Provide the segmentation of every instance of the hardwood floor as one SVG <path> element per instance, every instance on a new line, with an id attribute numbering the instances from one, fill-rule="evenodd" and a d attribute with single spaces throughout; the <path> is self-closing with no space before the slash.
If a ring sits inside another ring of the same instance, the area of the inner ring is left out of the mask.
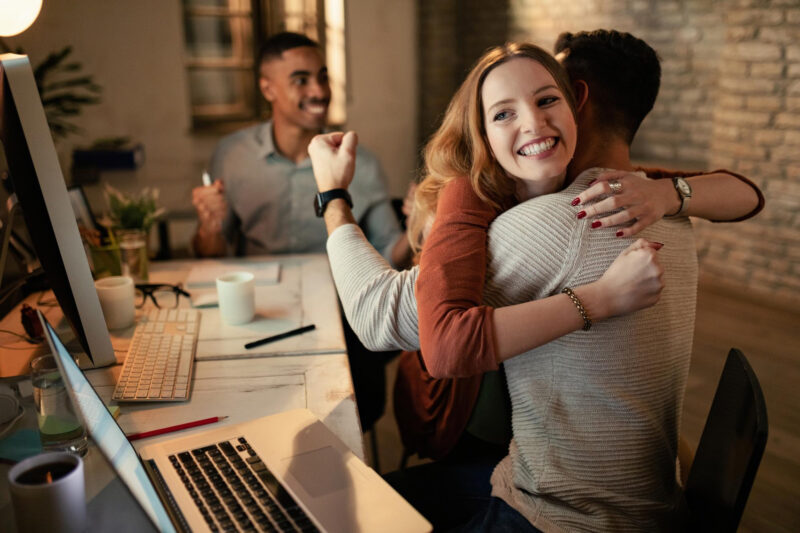
<path id="1" fill-rule="evenodd" d="M 743 351 L 759 378 L 767 404 L 769 424 L 769 440 L 740 527 L 742 533 L 800 531 L 800 306 L 794 311 L 773 307 L 763 302 L 739 297 L 734 290 L 717 287 L 704 278 L 699 291 L 693 355 L 685 398 L 682 433 L 692 448 L 696 447 L 729 349 L 735 347 Z M 397 469 L 402 452 L 391 405 L 391 392 L 396 367 L 393 363 L 387 370 L 389 394 L 386 413 L 376 426 L 381 473 Z"/>
<path id="2" fill-rule="evenodd" d="M 800 404 L 800 312 L 770 307 L 761 302 L 739 298 L 731 291 L 703 283 L 699 292 L 693 355 L 685 399 L 682 433 L 693 449 L 698 442 L 728 350 L 733 346 L 742 350 L 757 375 L 764 394 L 768 412 L 769 436 L 764 455 L 751 492 L 740 527 L 740 532 L 800 532 Z"/>

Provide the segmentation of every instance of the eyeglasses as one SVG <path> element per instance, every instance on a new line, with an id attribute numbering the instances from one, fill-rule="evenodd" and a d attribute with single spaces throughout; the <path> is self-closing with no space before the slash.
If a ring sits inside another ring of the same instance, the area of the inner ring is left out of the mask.
<path id="1" fill-rule="evenodd" d="M 157 308 L 170 309 L 178 307 L 180 295 L 190 297 L 189 293 L 182 289 L 182 285 L 156 284 L 135 284 L 135 304 L 137 308 L 141 308 L 149 297 Z"/>

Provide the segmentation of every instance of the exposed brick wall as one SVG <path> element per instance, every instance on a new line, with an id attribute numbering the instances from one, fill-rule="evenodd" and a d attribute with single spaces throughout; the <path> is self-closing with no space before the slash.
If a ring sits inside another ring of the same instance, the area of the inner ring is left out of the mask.
<path id="1" fill-rule="evenodd" d="M 776 296 L 781 299 L 800 300 L 800 152 L 800 4 L 795 0 L 750 1 L 730 2 L 724 16 L 725 38 L 721 51 L 721 65 L 716 100 L 713 107 L 713 130 L 709 161 L 709 166 L 729 168 L 751 177 L 762 189 L 768 202 L 764 212 L 755 219 L 740 224 L 723 226 L 700 222 L 696 224 L 702 267 L 710 274 L 760 293 Z"/>
<path id="2" fill-rule="evenodd" d="M 533 0 L 512 0 L 500 3 L 465 0 L 432 1 L 420 1 L 421 139 L 426 139 L 438 123 L 446 105 L 468 68 L 486 47 L 508 40 L 530 40 L 550 50 L 559 32 L 611 28 L 630 32 L 650 42 L 662 59 L 662 84 L 657 104 L 641 128 L 633 147 L 634 159 L 687 169 L 708 169 L 725 167 L 748 176 L 762 188 L 767 199 L 767 209 L 753 221 L 731 225 L 696 222 L 701 268 L 713 277 L 752 293 L 793 301 L 800 300 L 800 71 L 800 0 L 785 0 L 572 0 L 568 2 L 540 2 Z"/>
<path id="3" fill-rule="evenodd" d="M 418 3 L 420 55 L 418 63 L 420 72 L 419 81 L 419 136 L 422 142 L 432 133 L 440 122 L 443 113 L 462 76 L 458 66 L 460 56 L 458 52 L 456 36 L 457 29 L 456 18 L 457 0 L 440 0 L 432 3 L 422 0 Z"/>
<path id="4" fill-rule="evenodd" d="M 420 139 L 424 140 L 435 131 L 453 94 L 477 58 L 488 48 L 508 39 L 510 33 L 508 1 L 458 0 L 421 1 L 419 3 L 420 45 Z"/>

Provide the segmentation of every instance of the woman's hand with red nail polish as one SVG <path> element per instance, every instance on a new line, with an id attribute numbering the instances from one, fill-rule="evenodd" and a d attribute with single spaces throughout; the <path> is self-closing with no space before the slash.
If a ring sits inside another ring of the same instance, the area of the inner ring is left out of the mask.
<path id="1" fill-rule="evenodd" d="M 576 199 L 584 207 L 581 213 L 590 218 L 598 217 L 602 227 L 622 226 L 617 233 L 618 237 L 635 235 L 664 216 L 672 206 L 670 203 L 675 195 L 671 180 L 652 180 L 639 173 L 613 170 L 601 173 Z M 612 179 L 621 184 L 621 190 L 613 195 L 609 183 Z"/>

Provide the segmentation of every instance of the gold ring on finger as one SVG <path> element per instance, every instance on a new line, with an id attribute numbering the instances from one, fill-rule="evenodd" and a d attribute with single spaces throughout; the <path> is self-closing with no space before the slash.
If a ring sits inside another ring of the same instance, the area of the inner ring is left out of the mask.
<path id="1" fill-rule="evenodd" d="M 622 185 L 619 181 L 615 180 L 609 180 L 609 186 L 612 194 L 619 194 L 622 190 Z"/>

